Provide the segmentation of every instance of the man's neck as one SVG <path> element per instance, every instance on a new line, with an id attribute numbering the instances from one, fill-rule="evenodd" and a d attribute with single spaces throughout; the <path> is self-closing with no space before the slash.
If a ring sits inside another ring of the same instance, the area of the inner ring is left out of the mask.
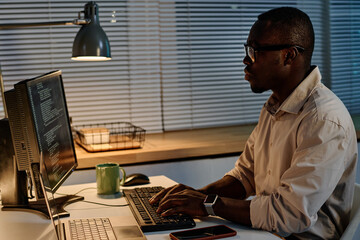
<path id="1" fill-rule="evenodd" d="M 275 100 L 279 102 L 280 106 L 291 94 L 300 84 L 313 70 L 316 66 L 310 66 L 307 71 L 303 71 L 296 73 L 297 72 L 293 72 L 286 78 L 290 81 L 282 81 L 288 83 L 286 86 L 282 86 L 278 91 L 273 90 L 273 96 Z"/>

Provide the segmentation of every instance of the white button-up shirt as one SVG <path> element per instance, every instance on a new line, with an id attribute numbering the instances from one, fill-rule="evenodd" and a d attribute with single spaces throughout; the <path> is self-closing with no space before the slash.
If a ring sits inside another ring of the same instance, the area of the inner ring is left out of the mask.
<path id="1" fill-rule="evenodd" d="M 357 143 L 356 134 L 352 120 L 345 106 L 333 93 L 320 82 L 321 76 L 317 66 L 280 106 L 271 95 L 261 111 L 258 123 L 248 140 L 243 152 L 237 161 L 234 168 L 228 174 L 240 180 L 243 184 L 248 196 L 255 195 L 250 204 L 250 216 L 253 227 L 276 232 L 282 236 L 288 236 L 303 239 L 314 239 L 318 237 L 326 239 L 338 239 L 348 224 L 352 202 L 356 169 L 357 155 Z"/>

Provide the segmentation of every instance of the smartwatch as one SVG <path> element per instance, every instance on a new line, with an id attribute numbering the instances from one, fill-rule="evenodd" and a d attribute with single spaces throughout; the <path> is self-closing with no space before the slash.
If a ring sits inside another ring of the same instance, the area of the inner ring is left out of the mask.
<path id="1" fill-rule="evenodd" d="M 218 195 L 216 194 L 210 194 L 208 195 L 207 195 L 203 203 L 208 214 L 211 215 L 215 216 L 214 209 L 213 211 L 213 206 L 215 205 L 218 198 Z"/>

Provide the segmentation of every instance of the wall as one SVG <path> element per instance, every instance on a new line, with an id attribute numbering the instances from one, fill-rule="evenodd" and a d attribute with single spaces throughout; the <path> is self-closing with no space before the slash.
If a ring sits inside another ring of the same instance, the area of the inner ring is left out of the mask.
<path id="1" fill-rule="evenodd" d="M 191 186 L 195 188 L 199 188 L 219 179 L 234 166 L 235 161 L 237 160 L 238 156 L 229 156 L 231 157 L 213 158 L 194 160 L 186 160 L 182 161 L 157 163 L 124 167 L 127 173 L 127 174 L 136 173 L 142 173 L 149 176 L 160 175 L 165 175 L 177 182 Z M 91 170 L 79 170 L 70 176 L 68 180 L 66 180 L 65 184 L 73 184 L 90 182 L 96 180 L 95 171 Z"/>
<path id="2" fill-rule="evenodd" d="M 160 175 L 165 175 L 177 182 L 191 186 L 195 188 L 199 188 L 222 177 L 226 172 L 233 168 L 234 164 L 238 157 L 236 154 L 235 156 L 216 158 L 211 158 L 195 160 L 189 160 L 148 164 L 143 165 L 129 166 L 125 167 L 127 174 L 136 173 L 142 173 L 149 176 Z M 76 174 L 71 175 L 65 184 L 73 184 L 91 182 L 96 180 L 95 173 L 93 170 L 80 170 L 75 172 Z M 356 182 L 360 184 L 360 164 L 357 164 L 357 171 Z M 358 150 L 360 146 L 360 143 L 358 143 Z"/>

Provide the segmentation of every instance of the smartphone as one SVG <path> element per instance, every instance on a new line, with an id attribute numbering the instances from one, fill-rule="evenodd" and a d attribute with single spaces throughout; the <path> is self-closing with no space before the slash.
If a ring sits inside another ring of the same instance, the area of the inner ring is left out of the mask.
<path id="1" fill-rule="evenodd" d="M 192 239 L 201 240 L 215 239 L 228 237 L 233 236 L 234 236 L 238 233 L 236 231 L 230 228 L 225 225 L 214 225 L 216 226 L 212 226 L 201 228 L 188 230 L 170 233 L 170 238 L 174 240 L 188 240 Z"/>

